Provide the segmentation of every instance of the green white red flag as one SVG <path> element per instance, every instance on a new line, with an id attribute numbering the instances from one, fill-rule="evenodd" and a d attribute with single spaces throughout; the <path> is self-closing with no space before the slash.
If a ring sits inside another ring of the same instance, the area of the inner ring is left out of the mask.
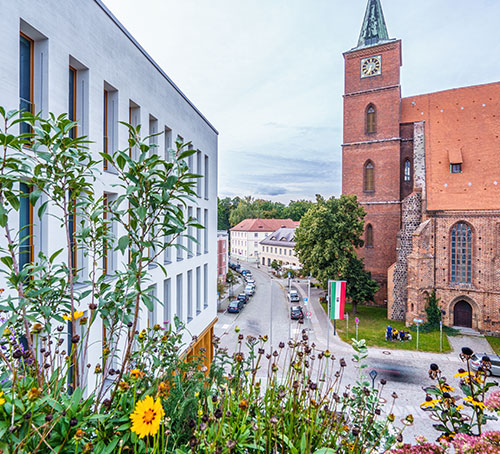
<path id="1" fill-rule="evenodd" d="M 330 319 L 342 320 L 344 319 L 345 309 L 346 282 L 346 281 L 329 281 L 330 287 Z"/>

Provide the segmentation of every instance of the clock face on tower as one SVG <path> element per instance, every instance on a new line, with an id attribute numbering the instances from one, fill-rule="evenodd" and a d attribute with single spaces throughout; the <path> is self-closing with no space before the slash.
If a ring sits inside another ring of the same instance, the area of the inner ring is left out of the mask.
<path id="1" fill-rule="evenodd" d="M 382 66 L 381 61 L 381 55 L 361 59 L 361 78 L 371 77 L 373 76 L 380 75 Z"/>

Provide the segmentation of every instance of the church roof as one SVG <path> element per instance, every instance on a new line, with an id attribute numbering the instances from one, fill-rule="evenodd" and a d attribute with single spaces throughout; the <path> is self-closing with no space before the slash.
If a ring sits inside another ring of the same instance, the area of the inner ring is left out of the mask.
<path id="1" fill-rule="evenodd" d="M 367 7 L 358 43 L 357 48 L 362 48 L 378 44 L 390 40 L 389 37 L 385 21 L 380 0 L 368 0 Z"/>

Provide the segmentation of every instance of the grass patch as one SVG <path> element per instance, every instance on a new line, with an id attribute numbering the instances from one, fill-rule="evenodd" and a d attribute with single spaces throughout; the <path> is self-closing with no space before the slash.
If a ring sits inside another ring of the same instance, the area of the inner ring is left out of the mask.
<path id="1" fill-rule="evenodd" d="M 494 351 L 497 355 L 500 355 L 500 337 L 485 336 Z"/>
<path id="2" fill-rule="evenodd" d="M 392 321 L 387 321 L 387 309 L 383 307 L 362 306 L 358 305 L 358 314 L 355 315 L 359 318 L 358 338 L 366 340 L 368 346 L 375 346 L 389 349 L 416 350 L 416 332 L 411 332 L 412 340 L 403 342 L 395 341 L 390 342 L 385 340 L 386 325 L 390 324 L 395 329 L 409 331 L 405 326 L 404 322 Z M 420 333 L 419 340 L 419 351 L 432 352 L 440 352 L 440 334 L 438 330 L 430 333 Z M 349 339 L 347 339 L 346 332 L 346 320 L 339 320 L 336 324 L 337 332 L 342 340 L 347 342 L 352 343 L 351 339 L 356 337 L 356 333 L 355 322 L 352 313 L 352 308 L 350 304 L 346 304 L 346 309 L 349 313 Z M 451 348 L 446 334 L 443 334 L 443 352 L 450 352 Z M 322 304 L 323 308 L 327 310 L 326 304 Z"/>

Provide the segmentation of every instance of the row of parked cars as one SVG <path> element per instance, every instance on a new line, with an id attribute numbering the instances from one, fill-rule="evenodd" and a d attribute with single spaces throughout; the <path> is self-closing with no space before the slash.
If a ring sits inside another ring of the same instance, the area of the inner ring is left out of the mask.
<path id="1" fill-rule="evenodd" d="M 251 271 L 245 269 L 241 269 L 241 265 L 233 265 L 232 267 L 230 263 L 231 268 L 241 273 L 246 284 L 244 292 L 240 293 L 237 297 L 229 303 L 227 311 L 231 313 L 239 313 L 245 306 L 249 301 L 249 300 L 255 293 L 256 288 L 256 284 Z"/>

